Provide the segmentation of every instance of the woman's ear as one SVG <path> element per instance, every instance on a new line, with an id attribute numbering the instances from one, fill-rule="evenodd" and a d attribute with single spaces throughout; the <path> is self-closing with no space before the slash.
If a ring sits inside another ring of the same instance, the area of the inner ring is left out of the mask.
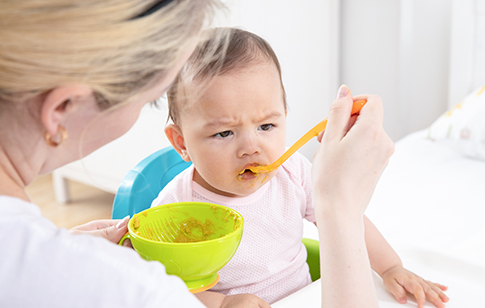
<path id="1" fill-rule="evenodd" d="M 190 157 L 185 146 L 185 143 L 181 128 L 174 124 L 168 124 L 165 129 L 165 133 L 168 139 L 176 151 L 177 151 L 184 161 L 189 162 L 191 161 Z"/>
<path id="2" fill-rule="evenodd" d="M 92 90 L 88 87 L 84 85 L 68 85 L 64 86 L 58 87 L 49 92 L 42 100 L 40 110 L 41 121 L 46 131 L 52 136 L 57 135 L 61 124 L 69 111 L 73 108 L 73 104 L 74 100 L 83 100 L 88 97 L 92 98 Z"/>

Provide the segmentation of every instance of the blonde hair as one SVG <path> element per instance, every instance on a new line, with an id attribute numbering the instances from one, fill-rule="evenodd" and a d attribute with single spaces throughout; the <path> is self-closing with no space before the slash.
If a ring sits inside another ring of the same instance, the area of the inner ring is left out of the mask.
<path id="1" fill-rule="evenodd" d="M 129 100 L 142 90 L 149 87 L 167 71 L 171 69 L 191 38 L 199 35 L 201 30 L 213 16 L 217 8 L 222 6 L 218 0 L 85 0 L 81 1 L 75 0 L 1 0 L 0 7 L 0 106 L 6 102 L 29 99 L 61 85 L 81 83 L 90 87 L 93 91 L 99 105 L 103 109 Z"/>
<path id="2" fill-rule="evenodd" d="M 179 120 L 180 107 L 196 100 L 198 96 L 203 92 L 203 88 L 207 87 L 213 77 L 231 73 L 244 69 L 251 65 L 262 63 L 266 61 L 272 62 L 277 70 L 281 84 L 284 107 L 287 108 L 285 90 L 282 80 L 280 63 L 275 53 L 267 41 L 255 34 L 241 29 L 236 28 L 221 27 L 206 30 L 207 40 L 202 41 L 188 60 L 186 64 L 167 93 L 169 112 L 169 118 L 174 123 L 180 125 Z"/>

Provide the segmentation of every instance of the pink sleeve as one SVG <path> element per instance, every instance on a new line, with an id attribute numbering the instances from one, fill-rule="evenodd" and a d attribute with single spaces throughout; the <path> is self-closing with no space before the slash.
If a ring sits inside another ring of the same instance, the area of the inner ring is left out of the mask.
<path id="1" fill-rule="evenodd" d="M 315 222 L 316 220 L 314 208 L 313 203 L 312 190 L 311 173 L 312 166 L 309 160 L 300 153 L 296 152 L 281 166 L 285 168 L 292 178 L 293 183 L 302 189 L 302 194 L 300 195 L 301 213 L 304 218 L 311 222 Z"/>

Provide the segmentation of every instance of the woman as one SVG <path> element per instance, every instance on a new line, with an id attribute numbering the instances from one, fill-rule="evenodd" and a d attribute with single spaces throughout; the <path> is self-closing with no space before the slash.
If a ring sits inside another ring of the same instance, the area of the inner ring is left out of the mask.
<path id="1" fill-rule="evenodd" d="M 66 1 L 54 0 L 18 1 L 8 0 L 0 2 L 0 164 L 0 234 L 2 238 L 2 252 L 0 256 L 0 306 L 11 307 L 161 307 L 203 307 L 177 277 L 167 276 L 161 264 L 142 261 L 134 251 L 114 245 L 126 231 L 127 220 L 92 222 L 69 231 L 57 228 L 40 214 L 40 209 L 29 201 L 24 189 L 37 175 L 48 173 L 61 166 L 84 156 L 125 133 L 133 124 L 145 103 L 156 99 L 165 92 L 196 44 L 201 30 L 219 5 L 218 0 L 102 0 Z M 327 224 L 338 227 L 331 238 L 321 238 L 323 270 L 326 271 L 323 286 L 336 293 L 323 293 L 324 302 L 333 307 L 340 307 L 333 294 L 341 294 L 344 301 L 348 299 L 348 292 L 372 305 L 377 305 L 363 239 L 362 215 L 376 182 L 392 151 L 392 144 L 382 130 L 382 109 L 379 98 L 368 96 L 369 102 L 354 126 L 348 112 L 351 99 L 349 95 L 335 101 L 329 118 L 329 126 L 314 164 L 314 183 L 319 225 Z M 268 307 L 266 303 L 253 298 L 244 304 L 236 299 L 223 306 Z M 358 290 L 348 290 L 346 285 L 361 283 Z"/>

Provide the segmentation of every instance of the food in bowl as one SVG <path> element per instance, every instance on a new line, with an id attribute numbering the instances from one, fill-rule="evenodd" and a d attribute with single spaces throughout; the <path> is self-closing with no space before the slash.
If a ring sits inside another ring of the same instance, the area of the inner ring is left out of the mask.
<path id="1" fill-rule="evenodd" d="M 217 283 L 218 277 L 217 271 L 221 269 L 232 257 L 238 248 L 242 235 L 244 223 L 243 217 L 236 211 L 221 205 L 199 202 L 180 202 L 153 207 L 134 215 L 128 224 L 128 233 L 120 242 L 129 237 L 134 248 L 145 260 L 156 260 L 165 265 L 166 272 L 181 277 L 192 292 L 197 293 L 208 289 Z"/>

